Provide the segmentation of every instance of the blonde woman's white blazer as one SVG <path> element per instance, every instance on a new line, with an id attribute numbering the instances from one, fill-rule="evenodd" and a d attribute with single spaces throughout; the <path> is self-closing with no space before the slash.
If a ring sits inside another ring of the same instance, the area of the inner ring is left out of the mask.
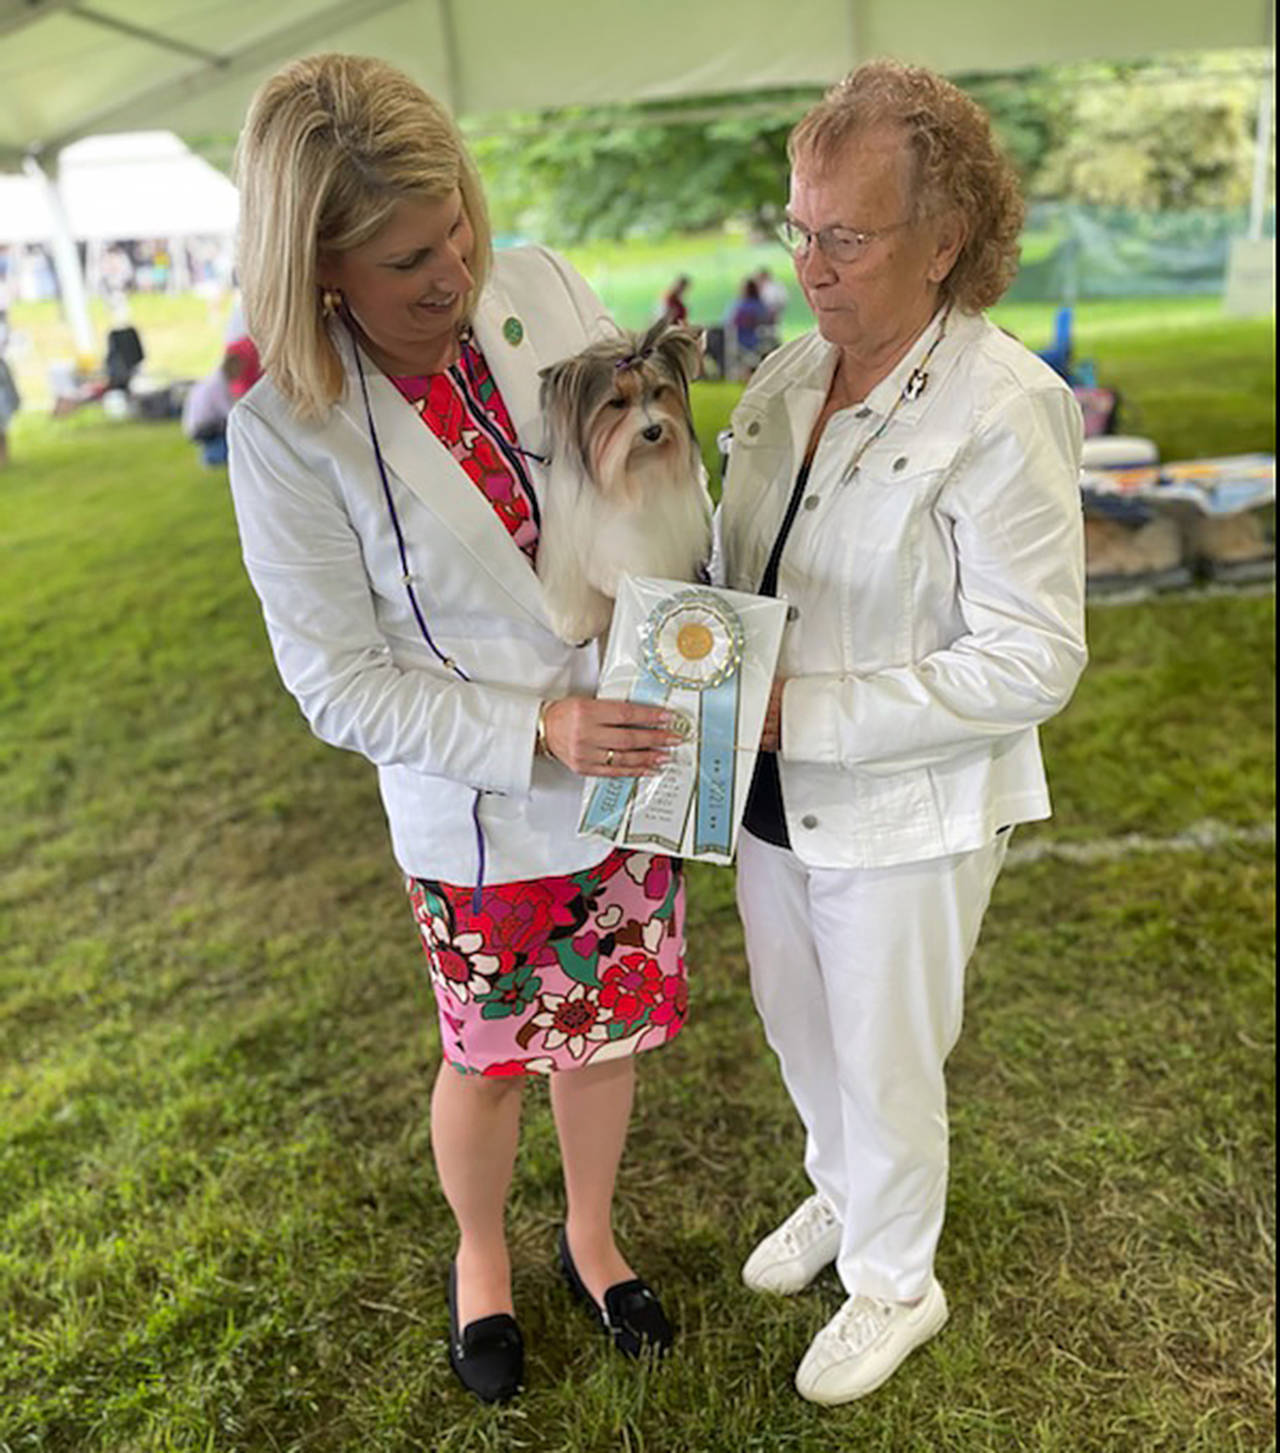
<path id="1" fill-rule="evenodd" d="M 323 420 L 302 423 L 267 378 L 234 408 L 229 427 L 231 486 L 247 572 L 259 597 L 279 673 L 318 738 L 364 756 L 376 765 L 396 860 L 406 873 L 464 885 L 478 881 L 482 838 L 486 883 L 581 870 L 605 857 L 609 844 L 575 834 L 582 779 L 553 761 L 535 756 L 536 719 L 542 698 L 594 693 L 598 670 L 596 647 L 567 647 L 551 631 L 537 574 L 485 497 L 388 379 L 364 359 L 372 410 L 418 602 L 434 642 L 470 679 L 463 681 L 430 651 L 414 614 L 372 446 L 350 338 L 334 327 L 347 372 L 344 392 Z M 499 252 L 473 326 L 524 448 L 541 452 L 544 433 L 537 372 L 612 328 L 599 299 L 563 260 L 538 247 Z M 527 460 L 536 493 L 541 491 L 545 470 Z"/>
<path id="2" fill-rule="evenodd" d="M 785 678 L 780 773 L 789 839 L 796 856 L 812 867 L 865 869 L 950 855 L 987 844 L 1002 826 L 1049 816 L 1050 805 L 1036 727 L 1065 705 L 1085 664 L 1083 527 L 1079 481 L 1081 417 L 1071 392 L 1038 358 L 980 316 L 954 315 L 927 369 L 927 387 L 900 408 L 848 478 L 849 460 L 884 421 L 934 336 L 936 321 L 861 406 L 840 411 L 827 423 L 781 563 L 777 592 L 790 606 L 777 675 Z M 837 349 L 812 332 L 765 359 L 734 412 L 732 450 L 718 522 L 722 576 L 732 589 L 758 590 L 812 429 L 835 371 Z"/>

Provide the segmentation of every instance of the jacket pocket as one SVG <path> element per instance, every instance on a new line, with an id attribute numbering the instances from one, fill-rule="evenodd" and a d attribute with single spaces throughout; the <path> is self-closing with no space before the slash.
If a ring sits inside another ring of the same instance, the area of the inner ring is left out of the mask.
<path id="1" fill-rule="evenodd" d="M 948 437 L 932 439 L 907 436 L 896 441 L 888 437 L 874 447 L 860 463 L 859 475 L 868 483 L 887 488 L 911 488 L 934 476 L 941 484 L 958 460 L 964 445 L 964 440 Z"/>

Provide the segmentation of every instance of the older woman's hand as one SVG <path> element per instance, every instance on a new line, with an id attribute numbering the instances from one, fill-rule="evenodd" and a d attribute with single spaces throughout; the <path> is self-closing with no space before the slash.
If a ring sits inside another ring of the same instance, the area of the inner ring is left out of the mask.
<path id="1" fill-rule="evenodd" d="M 762 729 L 759 747 L 760 751 L 779 752 L 781 747 L 782 698 L 786 680 L 777 677 L 773 683 Z"/>
<path id="2" fill-rule="evenodd" d="M 547 749 L 558 761 L 581 775 L 604 777 L 629 777 L 651 775 L 660 771 L 669 759 L 672 748 L 682 740 L 679 732 L 670 729 L 671 714 L 662 708 L 618 700 L 573 696 L 552 701 L 544 707 L 543 720 Z"/>

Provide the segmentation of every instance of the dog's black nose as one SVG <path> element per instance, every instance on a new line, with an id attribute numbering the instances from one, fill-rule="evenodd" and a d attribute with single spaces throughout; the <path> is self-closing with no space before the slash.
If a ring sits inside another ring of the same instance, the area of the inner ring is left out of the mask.
<path id="1" fill-rule="evenodd" d="M 649 442 L 656 442 L 662 437 L 663 429 L 662 424 L 653 424 L 642 430 L 642 437 Z"/>

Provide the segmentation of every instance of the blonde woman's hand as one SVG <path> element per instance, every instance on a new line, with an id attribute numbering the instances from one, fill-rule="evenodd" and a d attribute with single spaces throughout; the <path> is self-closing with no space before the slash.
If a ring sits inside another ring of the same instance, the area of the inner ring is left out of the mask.
<path id="1" fill-rule="evenodd" d="M 543 724 L 548 752 L 564 765 L 580 775 L 595 777 L 630 777 L 651 775 L 661 770 L 682 737 L 670 727 L 671 715 L 663 708 L 624 701 L 571 696 L 547 703 L 543 709 Z"/>

